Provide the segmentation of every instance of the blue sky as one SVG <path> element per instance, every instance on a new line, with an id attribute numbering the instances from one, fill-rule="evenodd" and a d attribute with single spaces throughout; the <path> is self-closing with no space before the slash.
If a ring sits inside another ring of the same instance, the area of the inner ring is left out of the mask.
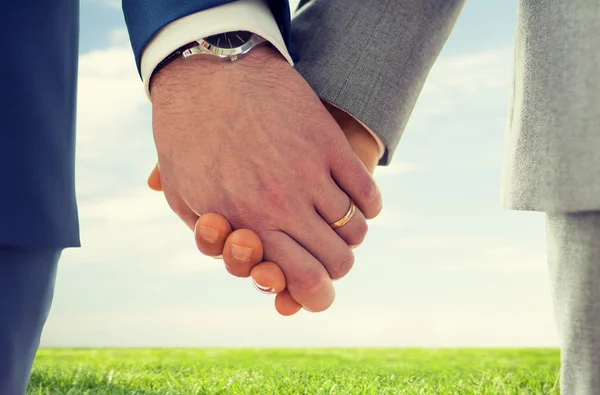
<path id="1" fill-rule="evenodd" d="M 77 176 L 84 248 L 67 251 L 60 266 L 54 305 L 41 344 L 51 346 L 554 346 L 556 341 L 545 262 L 544 214 L 510 212 L 499 209 L 499 186 L 502 143 L 506 120 L 516 0 L 497 2 L 469 2 L 424 89 L 391 166 L 375 173 L 383 193 L 385 208 L 380 217 L 372 222 L 366 242 L 356 252 L 356 265 L 348 277 L 336 283 L 337 301 L 328 312 L 319 314 L 303 313 L 291 318 L 278 317 L 272 307 L 272 298 L 255 292 L 249 280 L 234 279 L 225 272 L 220 261 L 201 256 L 194 248 L 192 235 L 169 210 L 162 196 L 146 189 L 145 179 L 155 160 L 150 124 L 150 108 L 135 70 L 118 1 L 82 0 L 82 29 L 79 94 Z"/>

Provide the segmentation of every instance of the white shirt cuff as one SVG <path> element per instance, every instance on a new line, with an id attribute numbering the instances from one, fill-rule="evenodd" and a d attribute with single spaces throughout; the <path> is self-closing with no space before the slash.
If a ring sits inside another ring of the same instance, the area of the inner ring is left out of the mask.
<path id="1" fill-rule="evenodd" d="M 272 44 L 287 60 L 293 67 L 293 61 L 288 51 L 278 26 L 268 5 L 265 0 L 239 0 L 186 16 L 170 23 L 161 29 L 152 39 L 144 49 L 141 60 L 141 74 L 148 97 L 150 97 L 149 88 L 150 77 L 158 64 L 179 48 L 198 39 L 225 32 L 241 30 L 248 31 L 260 35 Z"/>

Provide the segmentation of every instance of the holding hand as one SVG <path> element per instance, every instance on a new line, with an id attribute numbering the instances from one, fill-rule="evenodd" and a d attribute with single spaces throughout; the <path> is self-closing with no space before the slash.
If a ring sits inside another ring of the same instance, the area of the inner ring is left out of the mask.
<path id="1" fill-rule="evenodd" d="M 354 255 L 349 246 L 359 244 L 367 232 L 366 218 L 374 218 L 381 209 L 381 197 L 378 189 L 367 170 L 352 150 L 338 125 L 303 78 L 275 51 L 267 47 L 259 47 L 240 61 L 227 63 L 200 58 L 177 59 L 158 71 L 152 80 L 153 127 L 159 162 L 162 188 L 169 205 L 190 228 L 194 229 L 199 216 L 204 213 L 221 213 L 235 229 L 245 228 L 254 230 L 265 246 L 265 258 L 276 262 L 285 274 L 288 292 L 308 311 L 324 311 L 334 301 L 334 290 L 331 280 L 343 277 L 354 264 Z M 348 212 L 352 200 L 358 208 L 350 221 L 343 227 L 333 230 L 329 224 L 336 222 Z M 248 274 L 230 266 L 233 275 L 243 276 Z M 249 258 L 256 252 L 246 250 Z"/>
<path id="2" fill-rule="evenodd" d="M 220 215 L 213 213 L 201 215 L 195 226 L 196 243 L 200 251 L 206 255 L 215 257 L 223 255 L 226 267 L 230 273 L 243 277 L 251 276 L 257 288 L 263 292 L 277 295 L 275 301 L 276 310 L 283 315 L 292 315 L 298 312 L 302 307 L 291 295 L 287 290 L 285 277 L 281 269 L 276 263 L 263 261 L 263 245 L 257 234 L 248 229 L 240 229 L 233 231 L 227 219 Z M 326 105 L 328 109 L 343 131 L 352 149 L 372 175 L 377 164 L 379 156 L 379 149 L 373 137 L 355 120 L 344 112 L 333 107 Z M 156 166 L 148 179 L 148 185 L 155 190 L 161 190 L 160 174 Z M 235 256 L 241 256 L 247 251 L 252 251 L 248 259 L 239 259 Z"/>

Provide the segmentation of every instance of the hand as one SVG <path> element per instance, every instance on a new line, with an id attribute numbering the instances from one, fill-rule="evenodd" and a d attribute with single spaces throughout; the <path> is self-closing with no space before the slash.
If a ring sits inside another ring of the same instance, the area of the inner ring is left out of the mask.
<path id="1" fill-rule="evenodd" d="M 354 256 L 348 245 L 360 244 L 367 230 L 365 218 L 373 218 L 381 210 L 381 196 L 372 178 L 352 150 L 339 127 L 303 79 L 274 50 L 264 47 L 255 50 L 239 62 L 223 63 L 205 59 L 176 60 L 158 72 L 152 81 L 153 126 L 160 168 L 160 180 L 168 203 L 190 228 L 194 228 L 201 213 L 218 213 L 226 217 L 234 228 L 247 228 L 257 233 L 265 248 L 265 258 L 277 262 L 285 275 L 289 292 L 302 306 L 311 311 L 323 311 L 333 302 L 334 292 L 331 280 L 343 277 L 353 264 Z M 359 210 L 348 224 L 334 232 L 328 224 L 342 217 L 350 205 L 350 199 L 354 200 Z M 254 259 L 259 251 L 240 248 L 234 249 L 237 257 L 244 262 Z M 231 266 L 230 271 L 237 276 L 248 276 L 247 272 Z"/>
<path id="2" fill-rule="evenodd" d="M 276 310 L 283 315 L 293 315 L 301 309 L 301 305 L 295 301 L 286 289 L 285 277 L 279 266 L 272 262 L 262 262 L 263 248 L 259 236 L 247 229 L 241 229 L 233 232 L 229 223 L 224 217 L 213 213 L 201 215 L 196 225 L 196 229 L 203 227 L 216 230 L 218 236 L 214 241 L 202 238 L 200 232 L 196 231 L 196 243 L 200 251 L 206 255 L 213 256 L 224 256 L 226 268 L 235 267 L 237 272 L 245 271 L 250 274 L 257 288 L 263 293 L 277 294 L 275 301 Z M 371 174 L 373 173 L 379 159 L 379 149 L 373 137 L 353 118 L 344 112 L 326 104 L 326 106 L 341 127 L 352 148 Z M 257 252 L 249 261 L 238 261 L 232 254 L 232 245 L 249 248 Z M 161 191 L 159 169 L 155 167 L 149 177 L 148 184 L 153 190 Z"/>

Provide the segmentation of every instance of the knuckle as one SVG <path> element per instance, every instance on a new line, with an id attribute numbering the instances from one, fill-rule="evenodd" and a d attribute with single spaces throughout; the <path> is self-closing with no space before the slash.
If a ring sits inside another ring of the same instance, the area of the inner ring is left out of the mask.
<path id="1" fill-rule="evenodd" d="M 358 193 L 361 200 L 367 203 L 377 203 L 379 200 L 379 191 L 377 186 L 374 180 L 370 177 L 365 177 L 360 183 L 358 187 Z"/>
<path id="2" fill-rule="evenodd" d="M 337 258 L 337 263 L 328 270 L 330 275 L 331 279 L 335 280 L 343 278 L 350 271 L 354 264 L 354 255 L 351 249 L 348 248 L 346 252 L 342 255 Z"/>
<path id="3" fill-rule="evenodd" d="M 376 217 L 380 212 L 382 208 L 382 205 L 380 192 L 374 180 L 371 177 L 367 178 L 358 185 L 358 200 L 361 204 L 365 218 L 372 219 Z"/>
<path id="4" fill-rule="evenodd" d="M 357 223 L 355 229 L 353 229 L 351 234 L 348 236 L 347 243 L 352 246 L 357 246 L 361 244 L 364 240 L 368 231 L 368 225 L 366 221 L 362 220 Z"/>
<path id="5" fill-rule="evenodd" d="M 318 294 L 325 285 L 328 279 L 326 275 L 317 270 L 310 270 L 292 279 L 298 291 L 310 295 Z"/>

